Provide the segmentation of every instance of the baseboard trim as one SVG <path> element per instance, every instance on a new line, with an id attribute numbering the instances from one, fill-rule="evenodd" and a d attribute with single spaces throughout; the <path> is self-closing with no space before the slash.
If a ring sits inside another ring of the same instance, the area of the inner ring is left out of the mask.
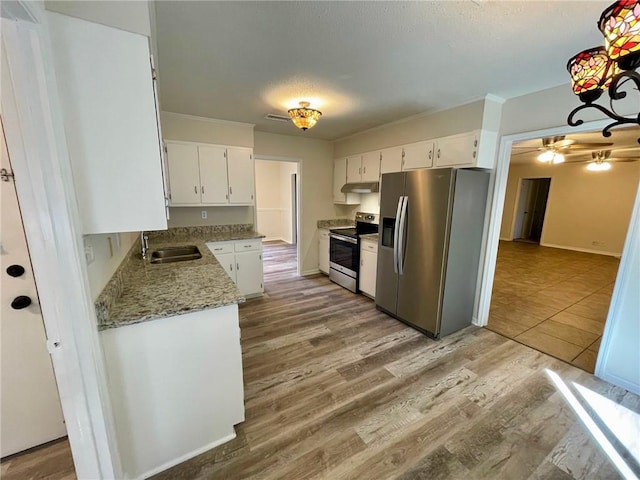
<path id="1" fill-rule="evenodd" d="M 152 469 L 135 478 L 138 480 L 143 480 L 162 472 L 174 466 L 190 459 L 227 442 L 233 440 L 236 436 L 235 429 L 231 427 L 233 433 L 209 444 L 186 454 L 176 459 L 170 461 L 156 468 Z"/>
<path id="2" fill-rule="evenodd" d="M 513 239 L 506 237 L 500 237 L 499 240 L 502 241 L 513 241 Z"/>
<path id="3" fill-rule="evenodd" d="M 304 276 L 316 275 L 314 274 L 322 273 L 317 267 L 316 269 L 308 270 L 302 272 L 301 275 L 301 276 L 305 277 Z"/>
<path id="4" fill-rule="evenodd" d="M 548 247 L 581 252 L 586 253 L 597 254 L 616 257 L 621 257 L 621 252 L 611 252 L 591 249 L 587 249 L 578 247 L 565 246 L 561 245 L 546 243 L 540 243 L 540 246 Z"/>

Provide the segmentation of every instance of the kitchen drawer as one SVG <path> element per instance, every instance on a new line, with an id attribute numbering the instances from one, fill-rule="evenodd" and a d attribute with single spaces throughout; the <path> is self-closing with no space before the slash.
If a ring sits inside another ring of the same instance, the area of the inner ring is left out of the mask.
<path id="1" fill-rule="evenodd" d="M 361 245 L 362 250 L 377 253 L 378 249 L 378 245 L 377 240 L 373 240 L 363 239 L 362 238 Z"/>
<path id="2" fill-rule="evenodd" d="M 234 252 L 234 242 L 210 242 L 212 243 L 207 243 L 207 247 L 211 250 L 211 252 L 215 255 L 230 253 Z"/>
<path id="3" fill-rule="evenodd" d="M 235 242 L 235 252 L 251 251 L 260 250 L 262 249 L 262 243 L 261 239 L 254 239 L 256 240 L 238 241 Z"/>

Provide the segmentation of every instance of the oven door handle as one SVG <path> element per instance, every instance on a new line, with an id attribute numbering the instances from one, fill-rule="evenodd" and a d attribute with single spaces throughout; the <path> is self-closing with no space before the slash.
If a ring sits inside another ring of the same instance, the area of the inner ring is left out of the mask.
<path id="1" fill-rule="evenodd" d="M 356 239 L 349 237 L 344 236 L 331 233 L 329 237 L 340 241 L 344 241 L 352 244 L 357 245 L 357 239 Z"/>

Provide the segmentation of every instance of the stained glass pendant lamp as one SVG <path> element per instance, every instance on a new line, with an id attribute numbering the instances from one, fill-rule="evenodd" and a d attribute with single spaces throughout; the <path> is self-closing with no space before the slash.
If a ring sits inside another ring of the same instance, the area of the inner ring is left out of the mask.
<path id="1" fill-rule="evenodd" d="M 295 126 L 305 131 L 315 125 L 322 114 L 320 111 L 310 108 L 310 102 L 301 101 L 299 104 L 299 108 L 295 108 L 288 110 L 288 112 Z"/>
<path id="2" fill-rule="evenodd" d="M 640 113 L 629 116 L 620 115 L 615 110 L 614 103 L 626 97 L 628 93 L 620 88 L 629 81 L 635 84 L 635 92 L 640 90 L 640 75 L 635 71 L 640 65 L 640 0 L 618 0 L 607 8 L 601 15 L 598 25 L 604 37 L 605 45 L 584 50 L 571 58 L 567 64 L 567 70 L 571 76 L 573 91 L 584 104 L 573 110 L 568 117 L 569 126 L 577 126 L 583 124 L 583 120 L 574 118 L 577 113 L 588 108 L 594 108 L 605 114 L 614 121 L 603 129 L 603 136 L 607 137 L 611 136 L 611 128 L 626 124 L 640 124 Z M 610 109 L 594 102 L 601 96 L 607 90 L 610 98 Z"/>

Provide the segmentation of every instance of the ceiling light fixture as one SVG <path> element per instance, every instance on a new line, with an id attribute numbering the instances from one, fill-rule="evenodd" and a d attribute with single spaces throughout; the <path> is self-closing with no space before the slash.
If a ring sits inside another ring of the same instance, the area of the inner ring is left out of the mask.
<path id="1" fill-rule="evenodd" d="M 640 65 L 640 0 L 618 0 L 607 8 L 602 14 L 598 23 L 599 28 L 604 36 L 605 46 L 592 48 L 581 52 L 570 59 L 567 64 L 567 69 L 571 76 L 573 90 L 584 104 L 576 108 L 569 114 L 568 123 L 571 127 L 583 124 L 583 120 L 574 118 L 577 113 L 588 108 L 595 108 L 615 121 L 603 128 L 602 134 L 605 138 L 611 136 L 611 129 L 624 124 L 640 124 L 640 113 L 629 116 L 621 115 L 615 112 L 614 101 L 625 99 L 627 92 L 621 89 L 626 82 L 633 82 L 636 91 L 640 90 L 640 75 L 635 71 Z M 610 101 L 610 110 L 599 104 L 594 103 L 606 89 L 608 90 Z"/>
<path id="2" fill-rule="evenodd" d="M 288 110 L 289 115 L 296 126 L 297 127 L 305 131 L 315 125 L 322 114 L 320 111 L 309 108 L 311 103 L 304 101 L 299 102 L 300 107 Z"/>
<path id="3" fill-rule="evenodd" d="M 538 155 L 537 160 L 543 163 L 550 163 L 557 164 L 565 162 L 565 156 L 551 149 L 545 151 Z"/>
<path id="4" fill-rule="evenodd" d="M 607 171 L 611 169 L 611 164 L 608 162 L 600 160 L 593 162 L 590 163 L 586 166 L 587 170 L 594 171 Z"/>

